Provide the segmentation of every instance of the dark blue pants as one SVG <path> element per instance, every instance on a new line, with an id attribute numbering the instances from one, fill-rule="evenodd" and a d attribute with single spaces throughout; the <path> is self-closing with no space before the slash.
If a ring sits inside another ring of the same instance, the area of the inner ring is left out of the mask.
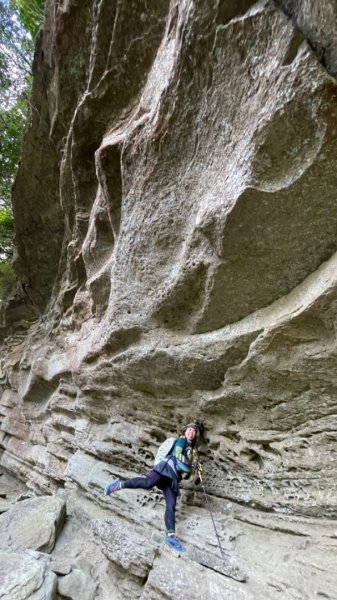
<path id="1" fill-rule="evenodd" d="M 128 489 L 150 489 L 156 486 L 163 492 L 166 506 L 164 519 L 167 532 L 175 532 L 175 513 L 177 496 L 173 491 L 171 486 L 172 484 L 172 480 L 152 470 L 146 477 L 136 477 L 128 480 L 123 483 L 123 488 Z"/>

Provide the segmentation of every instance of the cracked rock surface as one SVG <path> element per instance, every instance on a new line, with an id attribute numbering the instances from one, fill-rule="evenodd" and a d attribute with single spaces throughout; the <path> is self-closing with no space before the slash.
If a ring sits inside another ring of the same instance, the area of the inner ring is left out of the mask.
<path id="1" fill-rule="evenodd" d="M 220 551 L 200 494 L 194 491 L 193 504 L 190 492 L 185 488 L 179 507 L 179 536 L 187 548 L 186 554 L 180 556 L 163 544 L 164 534 L 160 520 L 145 523 L 151 512 L 151 506 L 144 492 L 142 509 L 137 511 L 130 508 L 140 495 L 135 490 L 131 492 L 128 519 L 118 505 L 126 502 L 119 494 L 109 498 L 100 495 L 94 503 L 87 493 L 68 481 L 65 490 L 59 490 L 53 498 L 65 507 L 67 517 L 57 531 L 53 548 L 46 552 L 32 550 L 32 539 L 22 537 L 20 548 L 3 541 L 0 554 L 0 595 L 8 600 L 61 600 L 65 598 L 91 600 L 120 600 L 142 598 L 157 600 L 163 598 L 185 600 L 192 597 L 201 600 L 241 599 L 246 600 L 279 598 L 283 600 L 323 598 L 336 598 L 335 566 L 337 547 L 337 522 L 330 519 L 317 519 L 287 514 L 268 513 L 212 498 L 212 507 L 221 544 Z M 36 497 L 15 503 L 16 514 L 24 521 L 29 510 L 36 516 Z M 50 496 L 39 497 L 40 522 L 44 514 L 48 520 L 48 503 L 52 502 Z M 158 503 L 158 511 L 151 514 L 158 517 L 163 511 L 163 502 L 155 499 L 155 492 L 151 492 L 153 501 Z M 20 519 L 11 526 L 13 537 L 18 538 L 20 534 Z M 43 541 L 43 531 L 37 528 L 34 534 L 35 546 L 39 535 Z M 11 477 L 11 486 L 16 483 Z"/>
<path id="2" fill-rule="evenodd" d="M 337 499 L 335 472 L 337 444 L 336 310 L 337 280 L 337 82 L 336 4 L 334 0 L 207 0 L 47 0 L 44 24 L 36 45 L 31 117 L 12 197 L 16 227 L 16 288 L 1 311 L 0 412 L 0 523 L 26 522 L 25 507 L 37 506 L 50 520 L 31 545 L 28 524 L 15 542 L 19 561 L 43 560 L 23 555 L 27 548 L 52 555 L 60 587 L 49 584 L 50 594 L 92 596 L 111 600 L 111 588 L 117 598 L 184 598 L 188 591 L 197 598 L 337 599 L 335 574 Z M 238 569 L 240 582 L 219 566 L 217 544 L 202 488 L 185 483 L 178 514 L 179 534 L 190 549 L 187 557 L 179 560 L 161 545 L 163 504 L 160 492 L 120 492 L 112 498 L 102 498 L 102 487 L 113 479 L 145 474 L 151 468 L 158 444 L 195 417 L 206 421 L 209 441 L 202 450 L 205 483 L 231 573 Z M 40 562 L 31 569 L 29 595 L 46 568 Z M 11 544 L 5 534 L 0 541 L 5 555 Z M 62 552 L 70 553 L 73 565 L 62 563 Z M 65 501 L 71 522 L 63 525 Z"/>

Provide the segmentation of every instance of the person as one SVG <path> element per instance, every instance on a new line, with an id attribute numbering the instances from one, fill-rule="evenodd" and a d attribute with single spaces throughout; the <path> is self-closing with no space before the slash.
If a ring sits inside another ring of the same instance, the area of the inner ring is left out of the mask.
<path id="1" fill-rule="evenodd" d="M 197 463 L 197 457 L 196 444 L 200 426 L 194 422 L 186 425 L 182 432 L 182 434 L 176 441 L 169 455 L 152 468 L 146 477 L 136 477 L 125 481 L 117 480 L 106 486 L 104 490 L 104 495 L 110 495 L 122 489 L 151 489 L 155 486 L 162 491 L 165 499 L 165 513 L 164 518 L 166 530 L 165 543 L 166 544 L 179 552 L 185 552 L 186 548 L 182 545 L 175 532 L 176 518 L 176 505 L 177 499 L 180 494 L 179 484 L 183 477 L 188 478 L 191 474 Z"/>

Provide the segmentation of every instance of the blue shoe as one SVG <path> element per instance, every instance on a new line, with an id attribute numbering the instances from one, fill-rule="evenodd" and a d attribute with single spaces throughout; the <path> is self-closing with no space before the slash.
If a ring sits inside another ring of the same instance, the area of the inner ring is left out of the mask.
<path id="1" fill-rule="evenodd" d="M 164 543 L 178 552 L 186 552 L 186 548 L 183 546 L 182 545 L 179 540 L 176 536 L 166 536 L 164 542 Z"/>
<path id="2" fill-rule="evenodd" d="M 115 492 L 116 492 L 122 488 L 122 483 L 120 480 L 116 480 L 108 485 L 104 488 L 104 495 L 109 495 Z"/>

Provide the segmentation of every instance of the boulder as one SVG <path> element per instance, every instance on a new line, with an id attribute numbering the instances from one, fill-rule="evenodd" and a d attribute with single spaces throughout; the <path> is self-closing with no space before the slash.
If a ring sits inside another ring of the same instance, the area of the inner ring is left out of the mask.
<path id="1" fill-rule="evenodd" d="M 157 545 L 147 537 L 130 528 L 111 519 L 97 520 L 94 523 L 94 535 L 104 555 L 125 571 L 130 571 L 132 575 L 141 578 L 146 577 L 152 567 L 156 551 Z"/>
<path id="2" fill-rule="evenodd" d="M 57 591 L 63 596 L 72 600 L 77 600 L 81 597 L 81 600 L 94 600 L 96 593 L 96 585 L 92 578 L 80 569 L 74 567 L 69 574 L 59 578 Z"/>
<path id="3" fill-rule="evenodd" d="M 0 552 L 0 598 L 7 600 L 53 600 L 55 596 L 57 579 L 55 574 L 48 570 L 48 561 L 38 558 L 27 553 L 19 554 L 11 552 Z"/>
<path id="4" fill-rule="evenodd" d="M 6 551 L 19 552 L 28 549 L 36 550 L 44 552 L 51 552 L 54 546 L 58 534 L 62 528 L 65 518 L 65 505 L 64 501 L 57 497 L 42 497 L 38 498 L 30 498 L 17 503 L 9 510 L 0 517 L 0 550 L 6 552 Z"/>

